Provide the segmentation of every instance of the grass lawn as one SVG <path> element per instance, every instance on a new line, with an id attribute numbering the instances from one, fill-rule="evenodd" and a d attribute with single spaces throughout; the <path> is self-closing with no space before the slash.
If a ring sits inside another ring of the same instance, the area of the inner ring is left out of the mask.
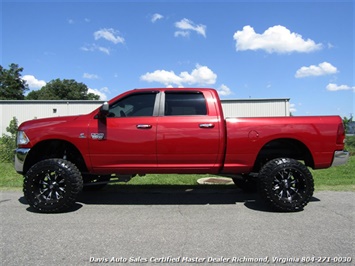
<path id="1" fill-rule="evenodd" d="M 336 167 L 332 167 L 328 169 L 316 170 L 311 170 L 314 177 L 315 185 L 315 190 L 351 191 L 355 191 L 355 158 L 353 155 L 349 160 L 348 164 Z M 128 185 L 197 185 L 197 179 L 205 176 L 198 175 L 184 175 L 172 174 L 166 175 L 150 174 L 142 177 L 136 176 L 127 183 L 117 183 L 121 185 L 127 184 Z M 21 190 L 23 180 L 22 176 L 16 173 L 12 163 L 0 163 L 0 189 L 5 190 Z"/>
<path id="2" fill-rule="evenodd" d="M 347 164 L 339 166 L 326 169 L 316 170 L 311 170 L 314 178 L 315 186 L 316 190 L 321 190 L 344 191 L 355 191 L 355 156 L 351 156 L 349 161 Z"/>
<path id="3" fill-rule="evenodd" d="M 0 189 L 4 190 L 13 189 L 17 189 L 22 188 L 23 177 L 21 175 L 17 174 L 12 163 L 5 163 L 1 162 L 0 165 Z"/>

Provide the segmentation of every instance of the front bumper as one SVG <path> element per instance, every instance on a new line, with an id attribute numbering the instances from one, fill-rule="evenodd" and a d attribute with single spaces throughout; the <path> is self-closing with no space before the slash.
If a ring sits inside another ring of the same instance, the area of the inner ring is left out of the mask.
<path id="1" fill-rule="evenodd" d="M 16 171 L 20 174 L 24 173 L 23 172 L 24 163 L 27 156 L 30 150 L 30 148 L 18 148 L 14 151 L 15 155 L 15 159 L 14 166 Z"/>
<path id="2" fill-rule="evenodd" d="M 333 158 L 333 162 L 331 166 L 336 166 L 340 165 L 345 164 L 348 162 L 350 155 L 351 154 L 347 151 L 335 151 L 334 154 Z"/>

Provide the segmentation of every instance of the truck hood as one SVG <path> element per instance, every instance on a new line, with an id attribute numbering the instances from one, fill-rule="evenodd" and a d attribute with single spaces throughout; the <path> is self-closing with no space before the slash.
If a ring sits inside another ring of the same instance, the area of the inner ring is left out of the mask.
<path id="1" fill-rule="evenodd" d="M 60 124 L 75 120 L 79 118 L 81 116 L 79 115 L 75 116 L 65 116 L 59 117 L 47 118 L 35 119 L 24 122 L 19 126 L 19 130 L 25 130 L 31 128 L 31 129 L 43 127 L 51 126 Z"/>

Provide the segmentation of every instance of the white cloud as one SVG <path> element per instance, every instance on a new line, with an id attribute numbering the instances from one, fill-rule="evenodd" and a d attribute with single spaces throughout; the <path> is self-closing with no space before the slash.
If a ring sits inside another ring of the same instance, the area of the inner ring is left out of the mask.
<path id="1" fill-rule="evenodd" d="M 318 66 L 314 65 L 307 67 L 304 66 L 297 70 L 295 76 L 297 78 L 301 78 L 311 76 L 321 76 L 325 75 L 334 74 L 338 72 L 337 68 L 335 67 L 331 64 L 327 62 L 323 62 L 323 63 L 318 64 Z"/>
<path id="2" fill-rule="evenodd" d="M 110 54 L 110 49 L 105 47 L 97 46 L 96 49 L 99 50 L 99 51 L 104 53 L 108 55 Z"/>
<path id="3" fill-rule="evenodd" d="M 39 89 L 46 85 L 46 82 L 44 80 L 40 80 L 36 79 L 33 75 L 25 75 L 21 78 L 24 80 L 25 80 L 29 87 L 30 88 L 35 89 Z"/>
<path id="4" fill-rule="evenodd" d="M 327 90 L 330 91 L 334 91 L 349 90 L 353 90 L 355 93 L 355 86 L 351 86 L 353 87 L 346 85 L 338 85 L 333 83 L 329 83 L 326 87 Z"/>
<path id="5" fill-rule="evenodd" d="M 97 79 L 100 77 L 98 75 L 94 74 L 84 73 L 83 76 L 83 78 L 90 79 Z"/>
<path id="6" fill-rule="evenodd" d="M 107 88 L 109 87 L 102 87 L 100 90 L 100 91 L 105 93 L 109 93 L 111 91 Z"/>
<path id="7" fill-rule="evenodd" d="M 126 42 L 125 41 L 123 37 L 119 36 L 119 32 L 114 29 L 110 28 L 109 29 L 103 28 L 105 29 L 101 29 L 98 31 L 94 32 L 94 36 L 95 40 L 101 39 L 102 38 L 115 44 L 122 43 Z"/>
<path id="8" fill-rule="evenodd" d="M 179 29 L 179 30 L 175 32 L 174 36 L 176 37 L 181 36 L 185 37 L 188 36 L 190 31 L 194 31 L 198 34 L 202 35 L 202 36 L 206 37 L 206 26 L 201 24 L 197 25 L 192 21 L 188 19 L 185 18 L 175 23 L 175 27 Z"/>
<path id="9" fill-rule="evenodd" d="M 290 103 L 289 108 L 290 113 L 293 113 L 297 111 L 296 106 L 295 104 Z"/>
<path id="10" fill-rule="evenodd" d="M 188 37 L 190 34 L 190 32 L 186 31 L 175 31 L 174 36 L 177 37 L 181 36 L 182 37 Z"/>
<path id="11" fill-rule="evenodd" d="M 154 14 L 153 15 L 151 19 L 151 22 L 154 23 L 158 20 L 162 19 L 165 17 L 163 15 L 156 13 Z"/>
<path id="12" fill-rule="evenodd" d="M 88 52 L 99 51 L 104 53 L 108 55 L 110 55 L 110 48 L 99 46 L 95 44 L 91 44 L 93 45 L 88 45 L 81 47 L 81 50 Z"/>
<path id="13" fill-rule="evenodd" d="M 248 25 L 243 27 L 243 31 L 236 31 L 233 37 L 236 42 L 236 51 L 255 50 L 264 50 L 269 53 L 275 53 L 308 52 L 312 52 L 318 50 L 322 48 L 322 44 L 317 44 L 311 39 L 304 40 L 301 35 L 296 33 L 292 32 L 284 26 L 278 25 L 268 28 L 264 33 L 260 34 L 256 33 L 251 26 Z"/>
<path id="14" fill-rule="evenodd" d="M 80 24 L 84 22 L 87 23 L 91 22 L 90 21 L 90 19 L 86 18 L 83 20 L 76 20 L 69 18 L 71 19 L 67 19 L 68 24 L 75 24 L 80 23 Z"/>
<path id="15" fill-rule="evenodd" d="M 227 96 L 232 94 L 232 92 L 229 87 L 225 86 L 227 85 L 222 84 L 217 90 L 218 94 L 221 96 Z"/>
<path id="16" fill-rule="evenodd" d="M 189 73 L 185 71 L 180 73 L 179 75 L 175 74 L 174 71 L 158 70 L 151 73 L 148 72 L 140 77 L 141 80 L 149 82 L 156 82 L 164 84 L 167 87 L 172 87 L 173 85 L 181 87 L 185 85 L 199 85 L 203 86 L 215 84 L 217 76 L 212 70 L 205 66 L 196 65 L 196 68 Z"/>
<path id="17" fill-rule="evenodd" d="M 156 70 L 155 72 L 149 73 L 149 72 L 141 76 L 140 79 L 144 81 L 151 82 L 156 82 L 161 83 L 168 87 L 168 86 L 172 86 L 171 84 L 181 85 L 182 83 L 182 78 L 174 73 L 173 71 L 160 70 Z"/>
<path id="18" fill-rule="evenodd" d="M 98 90 L 99 89 L 96 89 L 88 88 L 88 93 L 92 93 L 100 96 L 100 100 L 105 100 L 103 101 L 107 100 L 107 95 L 105 94 L 109 91 L 107 87 L 104 87 Z"/>

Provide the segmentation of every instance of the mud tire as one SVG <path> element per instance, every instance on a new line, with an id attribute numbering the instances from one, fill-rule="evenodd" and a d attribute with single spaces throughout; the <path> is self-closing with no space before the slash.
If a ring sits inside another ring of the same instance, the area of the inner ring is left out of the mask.
<path id="1" fill-rule="evenodd" d="M 46 213 L 54 213 L 66 211 L 74 205 L 80 192 L 82 191 L 83 186 L 83 182 L 81 174 L 77 167 L 72 163 L 63 159 L 47 159 L 37 163 L 31 167 L 25 176 L 23 189 L 24 195 L 30 206 L 39 212 Z"/>
<path id="2" fill-rule="evenodd" d="M 314 191 L 314 183 L 312 175 L 306 166 L 300 162 L 296 160 L 288 158 L 279 158 L 270 161 L 264 165 L 260 172 L 258 177 L 259 181 L 258 185 L 260 195 L 274 210 L 286 212 L 293 212 L 303 210 L 310 200 Z"/>

